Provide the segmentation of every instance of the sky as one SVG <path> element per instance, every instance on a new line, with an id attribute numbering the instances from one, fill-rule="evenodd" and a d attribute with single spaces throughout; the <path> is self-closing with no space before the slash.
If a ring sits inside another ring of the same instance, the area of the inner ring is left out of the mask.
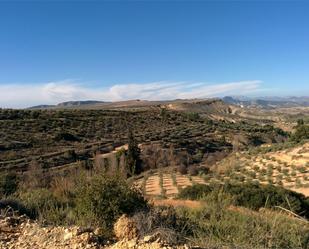
<path id="1" fill-rule="evenodd" d="M 309 1 L 184 1 L 59 1 L 26 1 L 0 1 L 0 107 L 18 108 L 41 104 L 53 104 L 65 101 L 78 100 L 92 100 L 115 101 L 131 99 L 142 99 L 157 100 L 183 98 L 198 98 L 219 97 L 227 95 L 270 96 L 309 96 Z"/>

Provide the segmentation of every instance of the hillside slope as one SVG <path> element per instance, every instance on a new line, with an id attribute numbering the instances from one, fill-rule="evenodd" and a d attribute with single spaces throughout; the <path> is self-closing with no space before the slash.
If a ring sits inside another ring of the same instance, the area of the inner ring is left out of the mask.
<path id="1" fill-rule="evenodd" d="M 217 173 L 220 175 L 220 178 L 231 181 L 242 181 L 240 182 L 250 181 L 259 182 L 263 184 L 267 184 L 269 183 L 282 186 L 289 189 L 299 192 L 309 197 L 309 142 L 305 143 L 305 144 L 275 151 L 271 151 L 271 148 L 263 147 L 251 152 L 245 152 L 233 154 L 221 161 L 217 163 L 216 168 Z"/>

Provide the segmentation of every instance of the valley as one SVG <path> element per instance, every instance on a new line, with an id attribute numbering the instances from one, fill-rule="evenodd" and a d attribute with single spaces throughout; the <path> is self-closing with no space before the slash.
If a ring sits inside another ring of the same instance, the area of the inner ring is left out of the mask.
<path id="1" fill-rule="evenodd" d="M 51 106 L 40 106 L 24 110 L 0 109 L 0 212 L 0 230 L 3 223 L 5 231 L 12 230 L 16 237 L 5 234 L 0 246 L 32 246 L 23 242 L 27 238 L 40 248 L 42 241 L 40 237 L 50 236 L 46 246 L 64 248 L 68 245 L 73 245 L 77 248 L 127 248 L 133 245 L 137 248 L 197 248 L 214 248 L 218 240 L 221 247 L 225 242 L 231 246 L 243 244 L 253 248 L 269 242 L 269 238 L 257 241 L 252 238 L 252 233 L 262 237 L 269 232 L 266 228 L 278 225 L 278 232 L 273 238 L 274 242 L 304 248 L 304 239 L 308 231 L 309 203 L 309 155 L 307 106 L 267 107 L 233 104 L 217 99 L 194 99 L 194 100 L 102 102 L 90 101 L 69 102 Z M 12 219 L 22 220 L 21 227 L 16 229 L 7 224 Z M 123 219 L 127 221 L 117 233 L 117 225 Z M 287 239 L 283 239 L 286 227 L 291 233 Z M 116 234 L 134 230 L 134 236 L 129 232 L 123 237 Z M 274 215 L 280 221 L 277 225 L 270 219 Z M 29 234 L 33 231 L 40 235 L 30 239 Z M 213 233 L 210 227 L 215 227 L 220 233 Z M 50 235 L 46 235 L 45 224 L 48 228 Z M 195 232 L 202 237 L 194 237 Z"/>

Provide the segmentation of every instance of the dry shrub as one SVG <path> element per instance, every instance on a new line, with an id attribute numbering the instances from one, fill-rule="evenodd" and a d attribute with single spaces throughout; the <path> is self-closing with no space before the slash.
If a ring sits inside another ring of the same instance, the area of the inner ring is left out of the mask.
<path id="1" fill-rule="evenodd" d="M 26 171 L 21 182 L 20 183 L 20 188 L 23 190 L 33 189 L 38 188 L 47 187 L 45 186 L 49 185 L 50 177 L 51 176 L 46 173 L 44 173 L 41 165 L 36 161 L 32 161 L 29 166 L 28 169 L 27 173 Z"/>
<path id="2" fill-rule="evenodd" d="M 72 196 L 72 192 L 75 188 L 74 187 L 75 185 L 74 178 L 73 178 L 69 176 L 66 177 L 62 176 L 54 176 L 52 180 L 50 186 L 51 184 L 50 188 L 52 192 L 56 198 L 66 202 L 69 201 L 70 197 Z"/>
<path id="3" fill-rule="evenodd" d="M 184 175 L 187 174 L 187 167 L 185 165 L 181 165 L 178 167 L 178 171 L 179 173 Z"/>
<path id="4" fill-rule="evenodd" d="M 123 215 L 115 222 L 114 227 L 114 233 L 117 239 L 122 240 L 124 239 L 129 240 L 136 238 L 138 238 L 139 233 L 138 232 L 137 225 L 135 220 L 131 218 L 126 215 Z"/>
<path id="5" fill-rule="evenodd" d="M 177 216 L 176 210 L 172 207 L 165 207 L 155 207 L 146 212 L 139 212 L 135 214 L 132 218 L 135 220 L 140 236 L 143 237 L 147 235 L 151 235 L 155 237 L 160 237 L 164 241 L 168 242 L 170 244 L 175 244 L 180 242 L 184 240 L 183 232 L 186 232 L 185 224 L 181 218 Z"/>

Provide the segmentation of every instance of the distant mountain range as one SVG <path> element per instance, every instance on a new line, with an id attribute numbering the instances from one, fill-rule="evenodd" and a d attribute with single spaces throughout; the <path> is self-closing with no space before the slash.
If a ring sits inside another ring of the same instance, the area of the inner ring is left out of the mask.
<path id="1" fill-rule="evenodd" d="M 110 102 L 99 101 L 91 100 L 87 100 L 85 101 L 69 101 L 60 103 L 56 105 L 39 105 L 30 107 L 27 109 L 46 109 L 53 108 L 70 107 L 76 107 L 83 106 L 92 105 L 108 103 Z"/>
<path id="2" fill-rule="evenodd" d="M 293 97 L 295 96 L 287 97 L 261 97 L 251 98 L 243 96 L 227 96 L 222 98 L 222 99 L 225 103 L 246 107 L 257 107 L 267 109 L 279 108 L 290 107 L 309 107 L 309 97 L 303 96 L 305 97 Z"/>
<path id="3" fill-rule="evenodd" d="M 54 105 L 39 105 L 27 108 L 30 109 L 46 109 L 69 108 L 110 108 L 129 107 L 140 106 L 159 105 L 174 104 L 189 103 L 199 101 L 204 101 L 203 99 L 197 100 L 199 99 L 193 100 L 184 99 L 182 100 L 158 101 L 136 100 L 132 100 L 113 102 L 98 101 L 94 100 L 78 101 L 70 101 L 64 102 Z M 258 108 L 269 109 L 289 107 L 309 107 L 309 97 L 260 97 L 252 98 L 244 96 L 226 96 L 220 99 L 227 104 L 235 105 L 243 107 L 252 108 Z"/>

